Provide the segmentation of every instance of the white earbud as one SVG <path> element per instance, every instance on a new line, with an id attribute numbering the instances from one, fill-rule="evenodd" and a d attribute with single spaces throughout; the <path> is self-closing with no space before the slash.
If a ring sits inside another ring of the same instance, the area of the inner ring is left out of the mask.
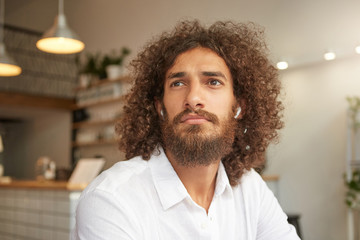
<path id="1" fill-rule="evenodd" d="M 161 108 L 160 113 L 161 117 L 164 118 L 164 114 L 162 109 Z"/>
<path id="2" fill-rule="evenodd" d="M 236 115 L 234 117 L 235 119 L 240 115 L 241 111 L 241 107 L 238 107 Z"/>

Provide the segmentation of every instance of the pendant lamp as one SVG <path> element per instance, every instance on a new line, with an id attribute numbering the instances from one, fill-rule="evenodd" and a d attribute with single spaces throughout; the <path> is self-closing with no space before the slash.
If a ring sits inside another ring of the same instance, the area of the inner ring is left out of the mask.
<path id="1" fill-rule="evenodd" d="M 1 22 L 0 31 L 0 76 L 10 77 L 11 76 L 16 76 L 20 74 L 22 70 L 8 54 L 5 47 L 4 40 L 4 18 L 5 4 L 4 0 L 0 0 L 0 18 Z"/>
<path id="2" fill-rule="evenodd" d="M 85 46 L 83 42 L 79 40 L 78 36 L 68 27 L 65 16 L 63 12 L 64 5 L 63 0 L 59 0 L 59 11 L 58 15 L 55 19 L 53 26 L 48 30 L 44 34 L 40 40 L 36 44 L 37 48 L 45 52 L 57 54 L 70 54 L 79 52 L 83 50 Z"/>

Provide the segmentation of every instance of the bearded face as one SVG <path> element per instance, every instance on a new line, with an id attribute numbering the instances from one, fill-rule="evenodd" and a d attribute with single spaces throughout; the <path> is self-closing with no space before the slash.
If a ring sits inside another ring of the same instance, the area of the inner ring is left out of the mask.
<path id="1" fill-rule="evenodd" d="M 162 123 L 163 142 L 166 150 L 169 150 L 176 160 L 178 164 L 189 167 L 202 166 L 206 166 L 219 160 L 229 153 L 232 149 L 232 144 L 234 140 L 234 134 L 236 126 L 236 121 L 234 118 L 234 114 L 232 111 L 226 119 L 220 120 L 216 115 L 200 109 L 195 111 L 187 109 L 180 113 L 171 121 L 168 119 L 166 111 L 164 113 L 164 119 Z M 185 117 L 190 114 L 195 114 L 204 118 L 207 119 L 208 123 L 191 125 L 182 123 L 182 119 L 187 118 Z"/>
<path id="2" fill-rule="evenodd" d="M 166 72 L 164 80 L 164 93 L 161 101 L 157 100 L 155 105 L 159 116 L 163 112 L 163 117 L 161 125 L 163 138 L 163 144 L 166 152 L 170 154 L 178 163 L 187 166 L 208 165 L 217 161 L 224 157 L 231 151 L 234 138 L 234 132 L 236 127 L 236 123 L 234 109 L 240 107 L 234 94 L 233 81 L 230 71 L 224 60 L 216 53 L 209 49 L 201 47 L 196 47 L 178 55 L 173 64 Z"/>

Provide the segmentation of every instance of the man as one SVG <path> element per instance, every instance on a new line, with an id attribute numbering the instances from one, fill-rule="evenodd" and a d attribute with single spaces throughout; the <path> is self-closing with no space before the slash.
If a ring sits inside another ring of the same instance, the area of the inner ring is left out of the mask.
<path id="1" fill-rule="evenodd" d="M 282 104 L 277 100 L 280 90 L 277 72 L 266 57 L 266 46 L 262 40 L 262 32 L 253 24 L 236 24 L 229 22 L 218 22 L 207 28 L 195 21 L 179 23 L 172 32 L 164 33 L 156 40 L 148 44 L 132 63 L 135 82 L 124 109 L 124 117 L 116 128 L 120 138 L 120 146 L 129 160 L 118 163 L 97 177 L 82 194 L 77 210 L 76 227 L 73 233 L 73 239 L 172 239 L 245 239 L 286 240 L 299 239 L 293 226 L 289 225 L 286 217 L 274 196 L 261 178 L 253 169 L 262 166 L 264 152 L 269 143 L 277 137 L 277 132 L 283 125 L 280 119 Z"/>

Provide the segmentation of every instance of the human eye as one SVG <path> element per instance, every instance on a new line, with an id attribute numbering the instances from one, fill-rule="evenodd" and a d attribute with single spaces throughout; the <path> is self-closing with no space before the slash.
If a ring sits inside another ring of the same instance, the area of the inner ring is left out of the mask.
<path id="1" fill-rule="evenodd" d="M 223 84 L 220 80 L 215 79 L 211 79 L 208 81 L 208 85 L 215 86 L 219 86 Z"/>
<path id="2" fill-rule="evenodd" d="M 171 87 L 179 87 L 184 85 L 184 83 L 180 81 L 175 81 L 171 83 L 170 86 Z"/>

